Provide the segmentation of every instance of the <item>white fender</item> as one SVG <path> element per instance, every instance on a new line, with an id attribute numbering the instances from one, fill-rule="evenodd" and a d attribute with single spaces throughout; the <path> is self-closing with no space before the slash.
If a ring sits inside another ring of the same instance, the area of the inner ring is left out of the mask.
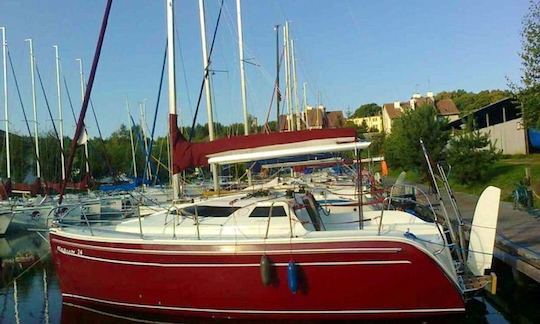
<path id="1" fill-rule="evenodd" d="M 477 203 L 470 232 L 468 249 L 467 266 L 474 275 L 484 275 L 484 271 L 491 268 L 499 209 L 501 189 L 493 186 L 488 186 L 482 193 Z"/>

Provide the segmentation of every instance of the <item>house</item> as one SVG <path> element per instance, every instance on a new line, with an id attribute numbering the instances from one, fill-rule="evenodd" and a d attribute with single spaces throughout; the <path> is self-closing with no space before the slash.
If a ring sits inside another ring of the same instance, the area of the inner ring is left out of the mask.
<path id="1" fill-rule="evenodd" d="M 346 121 L 342 111 L 326 111 L 326 107 L 319 105 L 318 107 L 306 106 L 306 110 L 301 113 L 300 123 L 302 129 L 338 128 L 344 127 Z M 279 127 L 280 131 L 288 131 L 290 127 L 291 129 L 293 124 L 296 125 L 296 114 L 292 114 L 292 116 L 284 115 L 280 115 L 279 120 Z"/>
<path id="2" fill-rule="evenodd" d="M 456 131 L 465 127 L 468 119 L 473 118 L 475 128 L 481 132 L 489 134 L 490 139 L 493 144 L 505 154 L 528 154 L 528 145 L 526 137 L 526 131 L 523 125 L 523 119 L 521 116 L 521 111 L 519 102 L 512 98 L 505 98 L 496 102 L 475 110 L 468 114 L 449 123 L 449 126 Z"/>
<path id="3" fill-rule="evenodd" d="M 353 118 L 349 118 L 348 120 L 353 123 L 357 126 L 359 127 L 363 125 L 363 124 L 367 125 L 368 130 L 377 130 L 377 132 L 382 132 L 383 130 L 383 119 L 382 115 L 377 115 L 373 116 L 359 117 Z"/>
<path id="4" fill-rule="evenodd" d="M 391 133 L 392 124 L 393 120 L 400 117 L 404 113 L 410 109 L 414 110 L 418 107 L 425 105 L 430 105 L 434 107 L 442 118 L 447 118 L 451 122 L 459 119 L 459 110 L 452 99 L 447 98 L 439 100 L 435 100 L 433 92 L 428 92 L 424 98 L 419 94 L 414 94 L 410 100 L 402 102 L 396 101 L 398 102 L 388 103 L 384 104 L 382 110 L 382 119 L 384 132 L 388 134 Z"/>

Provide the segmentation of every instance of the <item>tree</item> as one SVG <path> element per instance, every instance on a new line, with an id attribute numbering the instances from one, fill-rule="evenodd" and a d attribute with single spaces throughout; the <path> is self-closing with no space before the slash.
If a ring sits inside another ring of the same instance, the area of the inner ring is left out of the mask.
<path id="1" fill-rule="evenodd" d="M 436 101 L 447 98 L 453 100 L 457 107 L 460 111 L 461 115 L 464 115 L 475 110 L 483 107 L 507 97 L 512 96 L 512 94 L 510 91 L 502 90 L 484 90 L 477 93 L 472 92 L 468 92 L 462 89 L 459 89 L 454 91 L 444 91 L 439 93 L 435 96 Z"/>
<path id="2" fill-rule="evenodd" d="M 536 2 L 530 1 L 529 12 L 523 17 L 521 34 L 522 40 L 522 49 L 520 53 L 520 56 L 522 60 L 522 69 L 523 73 L 521 80 L 526 88 L 533 87 L 540 84 L 540 2 L 534 3 Z"/>
<path id="3" fill-rule="evenodd" d="M 484 180 L 489 171 L 493 167 L 493 163 L 500 159 L 501 153 L 490 140 L 489 134 L 475 130 L 472 123 L 473 119 L 467 122 L 467 126 L 463 133 L 453 136 L 449 143 L 447 151 L 447 161 L 452 167 L 452 175 L 461 183 L 468 184 Z"/>
<path id="4" fill-rule="evenodd" d="M 422 105 L 416 109 L 407 111 L 401 118 L 395 120 L 392 126 L 392 133 L 385 139 L 384 146 L 385 157 L 391 167 L 401 168 L 407 170 L 418 170 L 426 180 L 428 175 L 425 159 L 420 144 L 420 139 L 422 139 L 433 161 L 441 160 L 443 151 L 449 139 L 449 132 L 447 128 L 447 120 L 443 118 L 438 118 L 436 111 L 432 105 Z"/>
<path id="5" fill-rule="evenodd" d="M 521 86 L 510 84 L 522 104 L 524 122 L 526 127 L 535 127 L 540 128 L 540 2 L 534 2 L 530 1 L 529 12 L 523 17 L 521 34 L 522 40 L 522 48 L 520 55 L 522 62 L 522 69 L 523 73 L 521 77 Z"/>
<path id="6" fill-rule="evenodd" d="M 382 109 L 381 106 L 380 106 L 375 103 L 367 103 L 369 104 L 364 104 L 359 107 L 350 117 L 351 118 L 358 118 L 362 117 L 373 116 L 381 114 Z"/>

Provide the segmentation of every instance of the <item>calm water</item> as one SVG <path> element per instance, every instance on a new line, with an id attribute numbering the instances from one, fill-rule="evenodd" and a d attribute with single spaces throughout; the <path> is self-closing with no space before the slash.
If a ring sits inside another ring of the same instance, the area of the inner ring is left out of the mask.
<path id="1" fill-rule="evenodd" d="M 154 320 L 131 314 L 123 314 L 113 310 L 91 309 L 76 305 L 62 304 L 61 295 L 53 264 L 50 255 L 50 249 L 46 237 L 34 232 L 28 233 L 11 234 L 4 238 L 0 238 L 1 277 L 0 288 L 0 323 L 105 323 L 146 322 Z M 540 298 L 540 290 L 538 284 L 524 283 L 525 288 L 516 289 L 508 269 L 501 264 L 495 264 L 495 269 L 499 275 L 500 289 L 499 294 L 488 302 L 482 298 L 478 298 L 469 304 L 467 315 L 458 317 L 434 318 L 411 321 L 411 323 L 438 323 L 442 322 L 451 323 L 459 322 L 474 323 L 496 323 L 519 322 L 540 323 L 540 313 L 538 309 Z M 183 322 L 200 322 L 200 320 L 187 320 Z"/>

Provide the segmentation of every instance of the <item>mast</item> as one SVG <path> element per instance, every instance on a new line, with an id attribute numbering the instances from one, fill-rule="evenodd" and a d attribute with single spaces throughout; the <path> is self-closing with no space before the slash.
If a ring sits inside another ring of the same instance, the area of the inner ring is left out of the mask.
<path id="1" fill-rule="evenodd" d="M 303 84 L 303 110 L 305 118 L 306 128 L 307 129 L 309 129 L 309 119 L 307 115 L 307 94 L 306 90 L 307 84 L 305 81 Z"/>
<path id="2" fill-rule="evenodd" d="M 298 88 L 297 79 L 295 57 L 294 44 L 294 40 L 290 40 L 291 44 L 291 60 L 292 64 L 293 84 L 294 102 L 296 118 L 296 129 L 299 130 L 301 129 L 300 116 L 299 107 Z"/>
<path id="3" fill-rule="evenodd" d="M 294 130 L 296 125 L 295 126 L 293 115 L 292 87 L 291 86 L 291 50 L 289 38 L 289 23 L 287 20 L 283 29 L 283 39 L 285 47 L 285 85 L 286 91 L 285 93 L 287 97 L 287 111 L 288 115 L 287 120 L 287 124 L 290 131 Z"/>
<path id="4" fill-rule="evenodd" d="M 145 152 L 146 154 L 144 155 L 150 155 L 151 153 L 148 149 L 148 136 L 146 126 L 145 114 L 146 108 L 146 103 L 147 99 L 146 98 L 139 104 L 140 112 L 140 117 L 141 131 L 143 136 L 143 140 Z M 143 177 L 147 177 L 148 180 L 151 180 L 151 171 L 149 163 L 149 158 L 145 157 L 145 161 L 148 161 L 148 165 L 145 167 L 147 171 L 145 176 L 143 173 Z"/>
<path id="5" fill-rule="evenodd" d="M 85 89 L 84 81 L 83 66 L 82 58 L 79 58 L 75 60 L 79 62 L 80 86 L 81 88 L 81 101 L 84 101 Z M 86 174 L 88 175 L 90 171 L 89 164 L 88 144 L 86 140 L 84 143 L 85 165 Z M 84 127 L 84 131 L 87 138 L 88 137 L 88 133 L 87 132 L 86 127 Z"/>
<path id="6" fill-rule="evenodd" d="M 29 42 L 30 56 L 31 82 L 32 86 L 32 103 L 33 107 L 34 127 L 34 136 L 36 156 L 36 174 L 37 178 L 41 178 L 41 172 L 39 160 L 40 159 L 38 130 L 37 113 L 36 101 L 35 82 L 34 68 L 35 61 L 33 49 L 33 44 L 32 39 L 26 39 L 25 41 Z"/>
<path id="7" fill-rule="evenodd" d="M 208 118 L 209 140 L 212 141 L 214 140 L 214 134 L 213 111 L 212 105 L 211 84 L 211 80 L 208 72 L 209 68 L 209 63 L 207 50 L 206 33 L 205 15 L 204 0 L 199 0 L 200 25 L 201 35 L 202 51 L 204 72 L 205 78 L 205 87 L 206 105 Z M 213 176 L 213 181 L 214 191 L 218 192 L 219 186 L 217 170 L 218 171 L 216 164 L 211 164 L 211 168 Z"/>
<path id="8" fill-rule="evenodd" d="M 6 156 L 6 165 L 7 179 L 9 180 L 11 177 L 11 168 L 10 151 L 9 128 L 9 120 L 8 101 L 7 66 L 7 44 L 5 27 L 0 27 L 2 31 L 2 36 L 3 58 L 3 80 L 4 84 L 3 88 L 4 92 L 4 107 L 5 129 Z"/>
<path id="9" fill-rule="evenodd" d="M 279 118 L 280 120 L 280 103 L 281 99 L 279 83 L 279 74 L 280 70 L 279 66 L 280 60 L 279 45 L 279 29 L 280 25 L 275 25 L 274 31 L 275 29 L 276 33 L 276 82 L 275 86 L 276 96 L 276 112 L 277 116 L 276 123 L 276 132 L 280 132 Z"/>
<path id="10" fill-rule="evenodd" d="M 90 99 L 101 52 L 106 31 L 111 8 L 112 4 L 112 0 L 107 0 L 105 10 L 102 21 L 94 56 L 89 75 L 88 86 L 85 90 L 84 98 L 82 104 L 74 135 L 70 145 L 70 149 L 66 167 L 66 174 L 70 175 L 78 142 L 85 137 L 81 137 L 84 127 L 84 121 Z M 64 194 L 66 187 L 67 181 L 63 180 L 58 201 L 58 204 L 62 204 Z"/>
<path id="11" fill-rule="evenodd" d="M 242 30 L 241 7 L 241 0 L 236 0 L 237 8 L 237 23 L 238 29 L 239 51 L 240 72 L 241 84 L 241 89 L 242 103 L 244 118 L 244 135 L 249 135 L 250 131 L 250 126 L 248 122 L 247 99 L 245 79 L 244 57 L 243 46 L 243 34 Z"/>
<path id="12" fill-rule="evenodd" d="M 176 84 L 175 61 L 174 23 L 174 0 L 166 0 L 167 8 L 167 34 L 168 44 L 167 48 L 168 76 L 168 97 L 169 115 L 173 115 L 176 116 L 177 112 L 176 103 Z M 170 148 L 169 159 L 170 163 L 169 168 L 171 176 L 171 183 L 173 190 L 173 199 L 178 199 L 180 191 L 179 183 L 179 174 L 175 174 L 172 170 L 172 165 L 174 161 L 174 139 L 171 138 L 169 142 L 169 150 Z M 178 127 L 176 125 L 169 127 Z"/>
<path id="13" fill-rule="evenodd" d="M 55 51 L 56 70 L 57 92 L 58 103 L 59 125 L 61 153 L 61 157 L 62 179 L 63 181 L 66 177 L 65 170 L 64 144 L 63 125 L 62 99 L 61 101 L 60 73 L 60 65 L 59 50 L 57 45 L 54 45 Z"/>
<path id="14" fill-rule="evenodd" d="M 133 126 L 134 126 L 131 119 L 131 115 L 130 111 L 129 102 L 128 98 L 126 96 L 126 105 L 128 116 L 128 121 L 130 137 L 132 156 L 132 157 L 134 177 L 137 178 L 137 172 L 136 159 L 134 143 L 133 132 Z"/>

